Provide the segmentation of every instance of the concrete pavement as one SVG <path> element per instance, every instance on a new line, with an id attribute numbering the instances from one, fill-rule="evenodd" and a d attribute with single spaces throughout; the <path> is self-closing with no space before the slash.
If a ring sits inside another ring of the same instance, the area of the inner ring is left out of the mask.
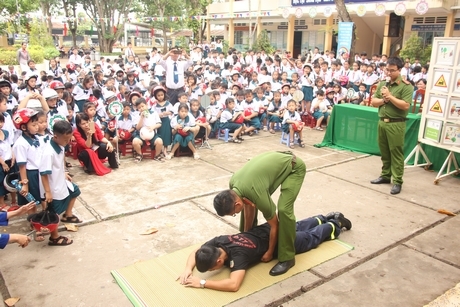
<path id="1" fill-rule="evenodd" d="M 86 222 L 76 233 L 62 232 L 76 240 L 72 245 L 65 247 L 51 247 L 43 243 L 32 242 L 25 250 L 9 245 L 3 252 L 0 267 L 5 283 L 2 294 L 22 298 L 15 306 L 131 306 L 129 301 L 110 275 L 110 270 L 172 252 L 222 234 L 237 232 L 238 218 L 216 216 L 212 207 L 212 199 L 216 193 L 226 188 L 232 173 L 254 156 L 268 150 L 287 150 L 287 146 L 279 144 L 280 134 L 272 135 L 264 131 L 252 137 L 247 137 L 243 144 L 227 144 L 217 140 L 211 140 L 212 150 L 200 149 L 201 160 L 196 161 L 188 157 L 175 158 L 162 164 L 145 158 L 140 164 L 135 164 L 131 157 L 123 158 L 120 169 L 103 177 L 87 176 L 73 160 L 74 179 L 82 191 L 74 212 Z M 459 217 L 447 217 L 436 212 L 439 207 L 459 213 L 458 189 L 460 181 L 454 178 L 448 178 L 433 186 L 435 174 L 419 168 L 406 170 L 402 193 L 396 196 L 389 195 L 391 185 L 371 185 L 368 181 L 377 177 L 381 166 L 379 157 L 312 146 L 322 140 L 324 133 L 308 130 L 305 133 L 306 148 L 295 148 L 294 153 L 305 161 L 308 171 L 301 191 L 295 205 L 295 212 L 298 220 L 314 214 L 342 211 L 353 223 L 353 230 L 342 233 L 341 239 L 356 248 L 352 251 L 235 302 L 229 306 L 324 306 L 338 303 L 343 306 L 421 306 L 433 300 L 460 281 L 460 244 L 456 236 L 460 229 Z M 26 233 L 28 228 L 23 218 L 11 222 L 8 232 Z M 157 234 L 142 237 L 138 234 L 151 227 L 159 229 Z"/>

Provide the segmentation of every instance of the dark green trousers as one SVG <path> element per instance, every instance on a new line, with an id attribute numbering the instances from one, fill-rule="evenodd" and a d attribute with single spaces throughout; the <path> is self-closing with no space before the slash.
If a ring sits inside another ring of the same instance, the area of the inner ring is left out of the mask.
<path id="1" fill-rule="evenodd" d="M 393 184 L 403 184 L 404 162 L 404 153 L 403 149 L 406 126 L 406 122 L 395 122 L 387 123 L 383 121 L 379 121 L 378 128 L 378 143 L 381 155 L 382 167 L 381 177 L 389 179 L 393 178 Z"/>

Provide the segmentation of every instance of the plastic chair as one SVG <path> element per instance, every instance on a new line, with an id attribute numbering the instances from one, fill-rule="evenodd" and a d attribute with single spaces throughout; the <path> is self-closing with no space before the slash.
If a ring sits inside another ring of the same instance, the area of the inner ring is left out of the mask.
<path id="1" fill-rule="evenodd" d="M 301 116 L 302 123 L 303 121 L 306 127 L 315 128 L 316 126 L 317 121 L 313 116 L 311 113 L 307 113 Z"/>
<path id="2" fill-rule="evenodd" d="M 284 130 L 281 135 L 280 144 L 285 144 L 289 147 L 290 144 L 289 133 L 285 133 Z M 298 144 L 298 140 L 299 138 L 297 133 L 295 133 L 294 136 L 294 144 Z"/>
<path id="3" fill-rule="evenodd" d="M 275 123 L 274 126 L 273 130 L 274 129 L 276 131 L 281 131 L 281 124 L 279 123 Z M 270 127 L 270 123 L 271 122 L 267 121 L 267 128 L 269 131 Z"/>
<path id="4" fill-rule="evenodd" d="M 227 143 L 229 138 L 229 129 L 219 129 L 218 131 L 217 138 L 220 140 L 222 140 Z"/>
<path id="5" fill-rule="evenodd" d="M 371 104 L 372 97 L 377 88 L 377 84 L 375 84 L 371 86 L 369 93 L 369 97 L 367 102 L 367 106 L 370 106 Z"/>
<path id="6" fill-rule="evenodd" d="M 413 103 L 412 112 L 413 113 L 415 113 L 416 108 L 417 104 L 417 101 L 419 97 L 421 98 L 420 101 L 420 105 L 419 112 L 423 111 L 422 110 L 422 106 L 424 102 L 425 94 L 426 89 L 420 89 L 415 92 Z"/>

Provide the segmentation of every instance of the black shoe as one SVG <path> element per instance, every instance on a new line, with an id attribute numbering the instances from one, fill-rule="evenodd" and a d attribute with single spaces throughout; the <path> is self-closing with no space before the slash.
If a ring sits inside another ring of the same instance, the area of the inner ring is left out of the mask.
<path id="1" fill-rule="evenodd" d="M 391 180 L 387 178 L 381 177 L 378 178 L 369 182 L 372 184 L 386 184 L 391 182 Z"/>
<path id="2" fill-rule="evenodd" d="M 285 273 L 292 267 L 295 265 L 295 259 L 294 259 L 287 261 L 283 262 L 279 262 L 270 270 L 269 274 L 272 276 L 276 276 L 281 275 Z"/>
<path id="3" fill-rule="evenodd" d="M 391 194 L 396 195 L 394 194 L 399 194 L 401 192 L 401 188 L 402 188 L 401 184 L 394 184 L 390 192 Z"/>
<path id="4" fill-rule="evenodd" d="M 352 224 L 350 220 L 344 217 L 344 215 L 340 212 L 331 212 L 326 215 L 326 219 L 329 220 L 336 220 L 341 228 L 345 227 L 348 231 L 349 230 L 352 228 Z"/>

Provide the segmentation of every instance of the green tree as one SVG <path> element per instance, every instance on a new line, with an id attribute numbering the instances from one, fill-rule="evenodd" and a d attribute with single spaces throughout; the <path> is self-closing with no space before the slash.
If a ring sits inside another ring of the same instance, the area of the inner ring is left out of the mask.
<path id="1" fill-rule="evenodd" d="M 202 16 L 207 15 L 207 8 L 211 1 L 209 0 L 186 0 L 186 16 Z M 193 38 L 199 42 L 201 42 L 205 32 L 207 23 L 206 19 L 201 20 L 193 19 L 188 19 L 187 23 L 187 27 L 193 31 Z"/>
<path id="2" fill-rule="evenodd" d="M 35 45 L 45 47 L 54 47 L 52 36 L 49 34 L 48 29 L 45 23 L 41 21 L 37 20 L 33 20 L 30 24 L 29 42 L 31 45 Z"/>
<path id="3" fill-rule="evenodd" d="M 431 52 L 431 45 L 424 48 L 422 38 L 416 33 L 412 33 L 410 37 L 403 43 L 403 47 L 400 52 L 400 57 L 404 59 L 409 57 L 412 61 L 416 58 L 420 60 L 421 63 L 425 63 L 430 60 Z"/>
<path id="4" fill-rule="evenodd" d="M 9 16 L 13 17 L 17 13 L 21 14 L 21 17 L 16 17 L 14 21 L 11 23 L 14 29 L 15 33 L 23 32 L 24 33 L 26 32 L 25 25 L 27 24 L 28 20 L 25 15 L 27 13 L 36 11 L 39 7 L 39 1 L 23 0 L 4 0 L 0 2 L 0 12 L 5 16 Z"/>
<path id="5" fill-rule="evenodd" d="M 265 51 L 266 54 L 271 54 L 275 51 L 275 47 L 272 45 L 269 39 L 268 33 L 266 30 L 262 30 L 257 39 L 253 45 L 253 49 L 259 51 Z"/>
<path id="6" fill-rule="evenodd" d="M 114 0 L 110 1 L 100 0 L 80 0 L 82 5 L 88 16 L 96 27 L 99 43 L 100 51 L 104 53 L 111 53 L 114 45 L 124 31 L 124 23 L 128 18 L 128 14 L 131 10 L 134 4 L 134 0 Z"/>
<path id="7" fill-rule="evenodd" d="M 160 29 L 163 33 L 164 41 L 163 52 L 166 52 L 168 48 L 167 41 L 167 32 L 174 29 L 182 29 L 185 22 L 184 20 L 169 20 L 171 16 L 185 16 L 185 2 L 178 0 L 150 0 L 143 3 L 146 16 L 157 16 L 161 18 L 161 20 L 153 20 L 151 25 L 155 29 Z"/>
<path id="8" fill-rule="evenodd" d="M 76 0 L 62 0 L 62 6 L 64 11 L 68 26 L 68 30 L 70 31 L 72 38 L 73 46 L 77 46 L 76 42 L 77 28 L 78 25 L 77 20 L 77 13 L 76 13 L 78 1 Z"/>

